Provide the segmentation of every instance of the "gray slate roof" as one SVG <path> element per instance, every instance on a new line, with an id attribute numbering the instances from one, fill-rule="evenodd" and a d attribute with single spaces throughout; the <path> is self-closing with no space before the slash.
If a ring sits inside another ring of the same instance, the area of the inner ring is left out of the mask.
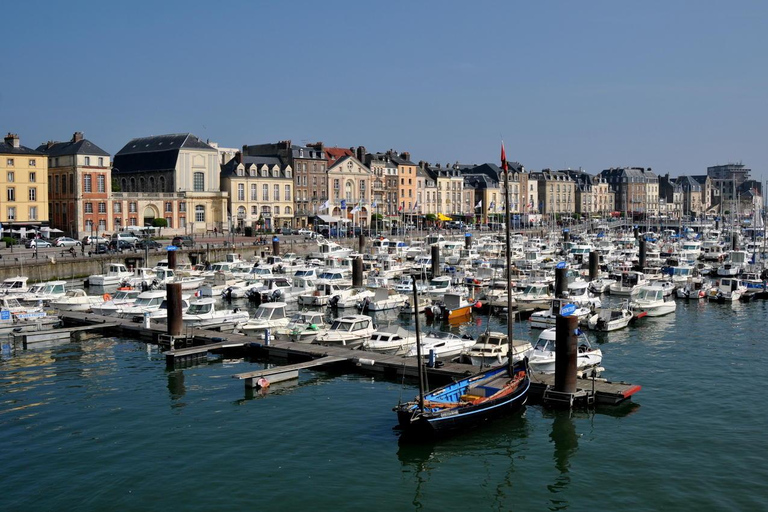
<path id="1" fill-rule="evenodd" d="M 92 143 L 85 138 L 76 142 L 69 141 L 65 142 L 55 142 L 50 148 L 45 144 L 40 145 L 36 150 L 48 155 L 50 157 L 55 157 L 67 155 L 83 154 L 88 155 L 103 156 L 110 157 L 109 153 Z"/>
<path id="2" fill-rule="evenodd" d="M 140 153 L 155 152 L 173 150 L 177 151 L 182 148 L 189 149 L 196 149 L 216 152 L 217 150 L 190 133 L 184 133 L 180 134 L 171 134 L 138 138 L 133 139 L 124 146 L 115 156 Z"/>
<path id="3" fill-rule="evenodd" d="M 0 154 L 14 154 L 37 155 L 43 155 L 43 153 L 24 146 L 20 146 L 17 148 L 4 142 L 3 140 L 0 140 Z"/>

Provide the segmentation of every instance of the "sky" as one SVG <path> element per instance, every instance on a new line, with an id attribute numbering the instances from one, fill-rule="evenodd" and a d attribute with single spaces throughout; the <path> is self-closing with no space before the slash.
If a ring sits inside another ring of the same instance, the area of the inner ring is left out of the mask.
<path id="1" fill-rule="evenodd" d="M 68 140 L 76 130 L 113 155 L 132 138 L 186 131 L 229 148 L 289 139 L 298 144 L 318 141 L 344 147 L 363 145 L 370 151 L 410 151 L 413 161 L 477 163 L 498 161 L 502 137 L 509 157 L 532 170 L 581 168 L 593 173 L 614 166 L 647 166 L 662 174 L 704 174 L 707 166 L 740 161 L 753 169 L 753 177 L 761 180 L 768 155 L 766 122 L 768 110 L 768 1 L 550 1 L 333 1 L 320 2 L 236 0 L 213 2 L 163 0 L 130 2 L 23 0 L 2 5 L 3 80 L 0 89 L 0 131 L 19 133 L 23 145 L 34 147 L 47 140 Z"/>

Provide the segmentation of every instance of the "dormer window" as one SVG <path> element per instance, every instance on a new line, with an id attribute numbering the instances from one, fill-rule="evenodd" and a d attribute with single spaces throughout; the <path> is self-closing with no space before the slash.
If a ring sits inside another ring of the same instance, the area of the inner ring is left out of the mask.
<path id="1" fill-rule="evenodd" d="M 244 169 L 242 167 L 238 167 L 237 170 L 237 175 L 241 177 L 244 176 Z"/>

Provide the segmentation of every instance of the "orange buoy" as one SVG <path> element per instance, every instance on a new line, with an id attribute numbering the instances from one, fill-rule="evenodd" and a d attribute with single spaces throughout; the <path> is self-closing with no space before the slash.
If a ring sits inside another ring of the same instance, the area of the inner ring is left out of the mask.
<path id="1" fill-rule="evenodd" d="M 108 301 L 112 300 L 112 298 L 110 294 L 108 293 L 104 293 L 102 297 L 105 302 Z"/>

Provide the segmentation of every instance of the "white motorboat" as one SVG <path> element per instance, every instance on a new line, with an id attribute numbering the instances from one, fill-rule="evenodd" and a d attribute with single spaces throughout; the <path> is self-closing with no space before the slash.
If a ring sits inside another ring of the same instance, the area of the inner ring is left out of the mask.
<path id="1" fill-rule="evenodd" d="M 108 267 L 106 274 L 99 274 L 88 276 L 88 285 L 95 286 L 109 286 L 116 285 L 122 282 L 123 279 L 131 277 L 134 273 L 127 269 L 126 265 L 119 263 L 111 263 Z"/>
<path id="2" fill-rule="evenodd" d="M 27 282 L 29 278 L 25 276 L 15 276 L 17 277 L 7 278 L 0 284 L 0 295 L 19 295 L 27 292 L 29 289 Z"/>
<path id="3" fill-rule="evenodd" d="M 532 371 L 551 374 L 555 372 L 556 334 L 556 328 L 550 328 L 545 330 L 540 334 L 529 359 L 529 366 Z M 600 349 L 592 347 L 587 337 L 580 329 L 577 333 L 578 338 L 577 345 L 577 370 L 582 372 L 589 369 L 598 368 L 602 360 L 602 353 Z"/>
<path id="4" fill-rule="evenodd" d="M 711 287 L 710 281 L 706 281 L 701 277 L 688 277 L 686 281 L 680 286 L 675 291 L 677 298 L 689 300 L 697 300 L 706 298 Z"/>
<path id="5" fill-rule="evenodd" d="M 166 297 L 166 290 L 148 290 L 150 291 L 141 292 L 133 303 L 123 308 L 118 315 L 119 317 L 134 320 L 143 318 L 145 313 L 150 313 L 158 309 Z"/>
<path id="6" fill-rule="evenodd" d="M 610 307 L 602 308 L 594 315 L 590 317 L 587 324 L 590 329 L 606 332 L 618 330 L 628 326 L 633 317 L 633 312 L 629 309 L 627 301 L 618 307 Z"/>
<path id="7" fill-rule="evenodd" d="M 545 283 L 535 283 L 527 286 L 523 292 L 523 293 L 515 297 L 517 304 L 522 305 L 531 305 L 547 303 L 553 298 L 549 285 Z"/>
<path id="8" fill-rule="evenodd" d="M 36 284 L 30 287 L 29 291 L 16 297 L 23 303 L 32 304 L 47 304 L 62 297 L 66 294 L 66 281 L 50 281 Z"/>
<path id="9" fill-rule="evenodd" d="M 193 276 L 189 275 L 181 276 L 178 271 L 176 273 L 177 277 L 175 282 L 181 283 L 181 290 L 194 290 L 198 288 L 202 285 L 204 281 L 204 277 L 198 276 Z"/>
<path id="10" fill-rule="evenodd" d="M 219 295 L 228 288 L 239 284 L 243 282 L 243 280 L 235 277 L 231 271 L 219 270 L 205 275 L 203 284 L 200 288 L 200 296 L 205 297 L 213 297 Z"/>
<path id="11" fill-rule="evenodd" d="M 328 330 L 318 335 L 313 343 L 345 346 L 348 348 L 357 348 L 375 332 L 375 328 L 371 317 L 364 315 L 352 315 L 350 316 L 345 316 L 335 319 Z"/>
<path id="12" fill-rule="evenodd" d="M 643 285 L 639 286 L 630 303 L 630 307 L 636 316 L 645 316 L 654 317 L 666 315 L 675 312 L 676 304 L 673 300 L 665 295 L 665 289 L 657 284 L 652 285 Z"/>
<path id="13" fill-rule="evenodd" d="M 566 291 L 569 302 L 581 306 L 591 309 L 601 308 L 602 304 L 601 299 L 589 292 L 589 283 L 582 280 L 578 280 L 568 284 Z"/>
<path id="14" fill-rule="evenodd" d="M 342 284 L 325 282 L 317 282 L 314 291 L 307 293 L 298 295 L 297 301 L 300 306 L 324 306 L 328 305 L 330 298 L 351 288 L 351 283 L 345 280 Z"/>
<path id="15" fill-rule="evenodd" d="M 400 308 L 408 302 L 409 297 L 386 288 L 377 288 L 373 297 L 365 298 L 358 302 L 357 306 L 363 313 L 370 311 L 374 312 Z"/>
<path id="16" fill-rule="evenodd" d="M 621 276 L 621 280 L 611 285 L 609 289 L 611 295 L 626 296 L 631 296 L 635 290 L 642 286 L 647 284 L 648 282 L 644 274 L 638 271 L 624 271 Z"/>
<path id="17" fill-rule="evenodd" d="M 267 330 L 271 331 L 285 327 L 289 324 L 290 320 L 286 313 L 287 304 L 284 302 L 267 302 L 260 305 L 257 309 L 252 317 L 245 323 L 237 327 L 247 335 L 257 335 L 262 334 Z"/>
<path id="18" fill-rule="evenodd" d="M 408 297 L 404 305 L 401 306 L 399 310 L 399 314 L 408 315 L 412 315 L 418 313 L 424 313 L 427 308 L 431 307 L 432 301 L 426 297 L 419 296 L 418 300 L 414 308 L 414 301 L 413 297 Z"/>
<path id="19" fill-rule="evenodd" d="M 145 289 L 150 286 L 155 278 L 155 274 L 154 270 L 150 268 L 139 267 L 134 269 L 132 274 L 121 281 L 121 286 L 125 286 L 135 288 L 140 290 Z"/>
<path id="20" fill-rule="evenodd" d="M 423 335 L 421 342 L 421 352 L 424 357 L 428 357 L 431 351 L 436 358 L 445 358 L 457 356 L 466 351 L 475 344 L 475 340 L 467 335 L 459 336 L 455 334 L 448 332 L 437 331 Z M 417 349 L 414 345 L 405 355 L 407 357 L 413 357 L 417 356 Z"/>
<path id="21" fill-rule="evenodd" d="M 105 301 L 100 304 L 91 306 L 92 313 L 104 316 L 117 316 L 123 309 L 132 305 L 141 293 L 139 290 L 127 289 L 125 290 L 118 290 L 113 294 L 104 294 L 101 298 Z"/>
<path id="22" fill-rule="evenodd" d="M 303 311 L 294 314 L 286 326 L 274 330 L 274 336 L 276 340 L 291 341 L 302 343 L 311 343 L 315 339 L 322 329 L 327 328 L 324 314 L 317 311 Z"/>
<path id="23" fill-rule="evenodd" d="M 601 277 L 589 282 L 589 290 L 594 293 L 599 294 L 605 293 L 609 291 L 611 285 L 615 284 L 617 281 L 614 279 L 607 277 Z"/>
<path id="24" fill-rule="evenodd" d="M 508 364 L 509 346 L 509 342 L 507 334 L 499 332 L 492 332 L 486 331 L 479 336 L 476 343 L 470 347 L 468 354 L 472 365 L 479 366 L 490 366 Z M 512 339 L 512 354 L 513 362 L 519 361 L 529 356 L 532 352 L 533 348 L 530 342 L 526 340 L 520 340 Z"/>
<path id="25" fill-rule="evenodd" d="M 349 308 L 360 308 L 360 304 L 367 300 L 372 299 L 375 295 L 374 291 L 364 288 L 349 288 L 349 289 L 341 291 L 330 298 L 328 303 L 329 307 L 342 309 Z"/>
<path id="26" fill-rule="evenodd" d="M 717 302 L 735 302 L 739 301 L 748 288 L 740 279 L 732 278 L 721 278 L 716 286 L 714 286 L 710 289 L 707 297 L 710 301 Z"/>
<path id="27" fill-rule="evenodd" d="M 407 352 L 415 346 L 416 340 L 415 334 L 400 327 L 392 332 L 385 330 L 380 330 L 373 333 L 370 339 L 363 342 L 362 349 L 383 354 L 397 355 L 401 355 Z"/>
<path id="28" fill-rule="evenodd" d="M 62 297 L 51 302 L 50 305 L 54 308 L 60 311 L 90 311 L 93 306 L 97 306 L 104 302 L 103 296 L 89 296 L 83 289 L 71 289 Z"/>
<path id="29" fill-rule="evenodd" d="M 182 316 L 183 323 L 185 327 L 215 329 L 223 330 L 233 328 L 237 325 L 248 321 L 249 317 L 248 312 L 236 309 L 232 310 L 220 310 L 215 307 L 215 300 L 211 298 L 203 298 L 192 302 Z"/>
<path id="30" fill-rule="evenodd" d="M 570 300 L 562 299 L 552 299 L 549 310 L 537 311 L 531 314 L 530 319 L 530 326 L 534 329 L 544 329 L 556 326 L 556 317 L 560 314 L 562 307 L 568 304 Z M 568 316 L 576 316 L 580 322 L 586 321 L 592 310 L 588 307 L 582 306 L 577 306 L 575 311 Z"/>

